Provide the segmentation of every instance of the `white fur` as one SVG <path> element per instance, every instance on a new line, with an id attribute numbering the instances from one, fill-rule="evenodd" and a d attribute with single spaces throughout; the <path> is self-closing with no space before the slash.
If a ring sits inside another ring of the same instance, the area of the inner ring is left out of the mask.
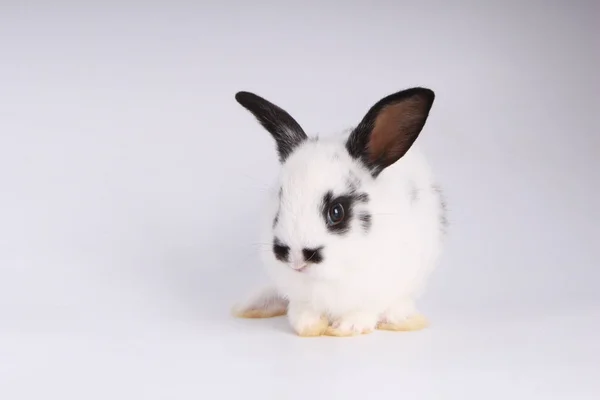
<path id="1" fill-rule="evenodd" d="M 351 158 L 344 146 L 349 133 L 329 137 L 306 140 L 292 153 L 282 166 L 278 179 L 270 192 L 268 205 L 261 232 L 261 243 L 272 243 L 275 236 L 290 247 L 290 262 L 301 258 L 302 249 L 323 246 L 323 263 L 311 265 L 301 272 L 276 259 L 270 247 L 261 251 L 262 262 L 279 296 L 289 299 L 288 318 L 296 331 L 301 331 L 304 324 L 317 320 L 322 315 L 327 315 L 334 327 L 358 332 L 374 329 L 379 320 L 399 321 L 417 313 L 414 304 L 437 260 L 440 251 L 443 234 L 440 217 L 443 210 L 430 168 L 417 145 L 413 145 L 405 155 L 374 179 L 362 163 Z M 331 189 L 336 195 L 344 192 L 351 173 L 360 180 L 360 191 L 368 193 L 370 202 L 356 205 L 350 232 L 341 236 L 328 232 L 319 209 L 324 194 Z M 366 233 L 356 215 L 362 208 L 372 213 L 372 226 Z M 278 212 L 278 223 L 273 228 L 273 219 Z M 281 203 L 279 197 L 280 187 L 282 191 Z"/>

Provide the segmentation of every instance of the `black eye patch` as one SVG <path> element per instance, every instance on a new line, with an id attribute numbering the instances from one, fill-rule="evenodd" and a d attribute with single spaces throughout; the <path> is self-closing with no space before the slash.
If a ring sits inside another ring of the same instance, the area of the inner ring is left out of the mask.
<path id="1" fill-rule="evenodd" d="M 332 191 L 329 191 L 324 195 L 321 206 L 321 214 L 329 232 L 342 235 L 346 233 L 350 230 L 350 224 L 353 218 L 354 211 L 353 208 L 358 203 L 367 203 L 369 199 L 368 193 L 361 193 L 352 189 L 349 193 L 335 197 Z M 360 216 L 364 228 L 368 229 L 371 224 L 371 216 L 363 212 Z"/>
<path id="2" fill-rule="evenodd" d="M 279 239 L 275 238 L 273 244 L 273 252 L 276 258 L 280 261 L 284 262 L 288 262 L 289 258 L 289 252 L 290 250 L 289 246 L 284 245 Z"/>

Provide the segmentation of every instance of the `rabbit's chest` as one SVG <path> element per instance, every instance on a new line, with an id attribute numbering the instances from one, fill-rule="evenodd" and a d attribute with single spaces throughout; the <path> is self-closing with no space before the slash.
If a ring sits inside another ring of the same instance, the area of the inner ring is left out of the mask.
<path id="1" fill-rule="evenodd" d="M 343 314 L 358 309 L 377 309 L 385 306 L 389 301 L 387 293 L 382 292 L 380 284 L 366 280 L 350 282 L 343 281 L 334 283 L 330 282 L 319 282 L 313 283 L 308 287 L 303 288 L 302 292 L 307 296 L 306 301 L 310 302 L 315 309 L 322 310 L 326 310 L 333 314 Z"/>

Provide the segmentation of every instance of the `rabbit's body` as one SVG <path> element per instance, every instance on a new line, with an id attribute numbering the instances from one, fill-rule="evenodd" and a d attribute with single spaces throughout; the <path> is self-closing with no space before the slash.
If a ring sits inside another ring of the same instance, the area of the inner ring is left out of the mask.
<path id="1" fill-rule="evenodd" d="M 358 129 L 340 135 L 311 139 L 304 137 L 294 143 L 288 135 L 278 142 L 283 167 L 269 199 L 264 225 L 261 231 L 261 243 L 273 243 L 273 248 L 261 252 L 262 261 L 274 286 L 249 300 L 239 311 L 241 315 L 262 307 L 265 311 L 264 316 L 279 315 L 286 308 L 292 326 L 300 335 L 315 335 L 328 332 L 337 336 L 369 332 L 378 326 L 393 329 L 410 329 L 411 320 L 421 324 L 414 302 L 436 262 L 440 252 L 445 220 L 443 202 L 426 159 L 416 146 L 410 146 L 391 162 L 380 161 L 393 150 L 394 142 L 381 148 L 387 152 L 376 159 L 377 163 L 369 164 L 358 133 Z M 284 130 L 274 130 L 275 134 L 292 135 L 297 126 L 286 126 Z M 377 130 L 376 120 L 362 126 L 369 132 Z M 371 135 L 369 151 L 379 145 Z M 279 312 L 269 311 L 274 305 Z"/>
<path id="2" fill-rule="evenodd" d="M 326 247 L 331 261 L 299 273 L 293 269 L 283 268 L 271 250 L 261 252 L 264 265 L 279 291 L 290 300 L 308 302 L 312 307 L 337 317 L 354 310 L 361 309 L 381 313 L 395 302 L 414 298 L 435 261 L 439 249 L 442 230 L 440 215 L 440 199 L 428 166 L 422 154 L 414 146 L 404 157 L 381 174 L 377 181 L 363 183 L 365 193 L 369 194 L 370 226 L 367 232 L 362 226 L 362 222 L 357 219 L 348 237 L 344 237 Z M 330 165 L 336 163 L 333 154 L 343 155 L 343 145 L 336 140 L 321 140 L 306 143 L 307 149 L 298 149 L 297 157 L 287 162 L 298 164 L 298 170 L 290 173 L 302 175 L 316 191 L 320 180 L 325 187 L 332 181 L 339 181 L 339 173 Z M 273 241 L 273 221 L 280 208 L 279 193 L 280 181 L 271 194 L 270 207 L 260 242 L 267 243 Z M 298 226 L 290 226 L 289 230 L 309 238 L 311 234 L 309 229 L 319 230 L 318 224 L 314 227 L 305 223 L 307 219 L 315 219 L 309 217 L 286 221 L 280 216 L 278 223 L 292 225 L 297 222 Z M 309 201 L 307 214 L 319 205 Z M 297 215 L 303 211 L 300 207 L 295 210 L 289 210 L 290 215 Z M 287 184 L 293 185 L 295 177 L 289 176 Z M 287 196 L 304 195 L 290 191 Z M 306 185 L 298 185 L 298 189 L 304 189 Z"/>

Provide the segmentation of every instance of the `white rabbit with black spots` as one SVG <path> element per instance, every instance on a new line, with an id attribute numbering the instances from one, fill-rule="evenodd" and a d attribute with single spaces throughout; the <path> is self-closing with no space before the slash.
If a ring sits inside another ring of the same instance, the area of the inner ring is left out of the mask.
<path id="1" fill-rule="evenodd" d="M 415 143 L 425 124 L 434 100 L 434 93 L 430 89 L 415 87 L 389 95 L 374 104 L 354 129 L 331 137 L 309 138 L 296 120 L 278 106 L 252 93 L 238 92 L 235 99 L 254 115 L 275 141 L 282 169 L 270 195 L 260 242 L 271 244 L 269 250 L 260 253 L 272 285 L 259 291 L 234 308 L 234 313 L 240 317 L 271 317 L 286 314 L 293 329 L 299 336 L 349 336 L 371 332 L 376 329 L 403 331 L 423 329 L 428 321 L 417 311 L 415 303 L 438 260 L 444 236 L 446 221 L 444 201 L 427 162 Z"/>

